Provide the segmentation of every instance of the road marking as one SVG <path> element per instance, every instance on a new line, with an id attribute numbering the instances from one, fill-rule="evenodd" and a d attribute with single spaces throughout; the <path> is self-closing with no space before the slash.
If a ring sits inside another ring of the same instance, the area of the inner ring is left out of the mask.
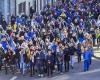
<path id="1" fill-rule="evenodd" d="M 13 76 L 10 80 L 16 80 L 17 78 L 17 76 Z"/>

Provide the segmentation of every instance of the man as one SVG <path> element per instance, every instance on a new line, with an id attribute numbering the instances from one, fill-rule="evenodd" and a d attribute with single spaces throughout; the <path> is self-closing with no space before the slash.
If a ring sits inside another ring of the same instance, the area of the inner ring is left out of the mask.
<path id="1" fill-rule="evenodd" d="M 43 72 L 44 74 L 43 69 L 43 67 L 45 55 L 44 54 L 39 47 L 38 50 L 36 52 L 36 57 L 35 55 L 37 69 L 38 71 L 38 75 L 39 77 L 43 77 Z"/>
<path id="2" fill-rule="evenodd" d="M 69 52 L 69 48 L 66 44 L 63 52 L 64 54 L 64 60 L 65 72 L 68 71 L 69 71 L 69 65 L 70 57 Z"/>
<path id="3" fill-rule="evenodd" d="M 46 58 L 47 64 L 47 73 L 48 77 L 51 76 L 52 76 L 53 72 L 53 65 L 54 57 L 51 52 L 51 49 L 50 51 L 49 49 L 48 54 Z"/>

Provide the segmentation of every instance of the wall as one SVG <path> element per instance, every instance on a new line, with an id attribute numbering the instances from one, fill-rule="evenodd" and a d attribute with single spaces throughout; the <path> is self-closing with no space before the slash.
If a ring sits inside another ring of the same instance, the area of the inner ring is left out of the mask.
<path id="1" fill-rule="evenodd" d="M 40 13 L 43 9 L 45 5 L 49 4 L 47 3 L 52 4 L 52 0 L 36 0 L 36 11 Z M 53 0 L 53 2 L 56 2 L 56 0 Z M 42 2 L 42 7 L 41 5 Z M 41 1 L 41 2 L 40 3 L 40 1 Z"/>
<path id="2" fill-rule="evenodd" d="M 33 6 L 33 0 L 16 0 L 16 15 L 20 15 L 18 11 L 20 10 L 18 10 L 18 6 L 21 2 L 22 3 L 26 1 L 26 9 L 25 7 L 26 11 L 26 14 L 29 15 L 29 3 L 30 1 L 30 6 Z"/>

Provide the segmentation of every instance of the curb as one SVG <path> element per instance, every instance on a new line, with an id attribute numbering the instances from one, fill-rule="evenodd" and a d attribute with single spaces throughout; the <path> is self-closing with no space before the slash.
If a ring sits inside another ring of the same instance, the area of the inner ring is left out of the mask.
<path id="1" fill-rule="evenodd" d="M 100 57 L 98 57 L 94 55 L 93 57 L 97 59 L 100 59 Z"/>

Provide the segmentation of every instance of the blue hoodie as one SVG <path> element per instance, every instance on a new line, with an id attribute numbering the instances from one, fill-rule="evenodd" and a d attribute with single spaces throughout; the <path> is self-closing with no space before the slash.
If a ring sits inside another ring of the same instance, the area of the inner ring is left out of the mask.
<path id="1" fill-rule="evenodd" d="M 84 60 L 86 60 L 90 61 L 91 56 L 90 51 L 84 51 L 83 56 Z"/>

